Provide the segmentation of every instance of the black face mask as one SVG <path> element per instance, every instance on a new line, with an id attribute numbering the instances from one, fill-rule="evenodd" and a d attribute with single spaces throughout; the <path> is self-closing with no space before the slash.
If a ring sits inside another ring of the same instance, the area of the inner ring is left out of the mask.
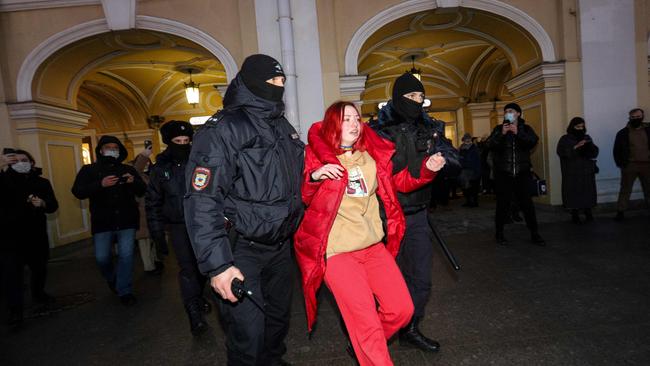
<path id="1" fill-rule="evenodd" d="M 284 87 L 274 85 L 267 82 L 256 79 L 247 80 L 249 79 L 243 81 L 247 88 L 255 95 L 263 99 L 273 102 L 278 102 L 282 101 L 284 91 Z"/>
<path id="2" fill-rule="evenodd" d="M 637 128 L 641 126 L 643 119 L 644 118 L 630 118 L 629 121 L 630 125 L 634 128 Z"/>
<path id="3" fill-rule="evenodd" d="M 172 142 L 167 146 L 170 150 L 173 160 L 178 161 L 184 161 L 188 160 L 191 149 L 191 145 L 189 144 L 177 144 Z"/>
<path id="4" fill-rule="evenodd" d="M 394 102 L 396 108 L 398 112 L 404 117 L 411 121 L 419 118 L 422 114 L 422 109 L 423 103 L 417 102 L 403 96 Z"/>
<path id="5" fill-rule="evenodd" d="M 581 139 L 585 136 L 586 132 L 586 130 L 582 129 L 583 130 L 573 129 L 570 131 L 571 135 L 572 135 L 579 139 Z"/>

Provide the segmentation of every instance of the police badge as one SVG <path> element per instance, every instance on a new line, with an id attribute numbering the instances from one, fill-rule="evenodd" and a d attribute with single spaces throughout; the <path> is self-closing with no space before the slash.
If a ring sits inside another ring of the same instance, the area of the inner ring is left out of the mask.
<path id="1" fill-rule="evenodd" d="M 208 168 L 200 167 L 196 167 L 193 174 L 192 180 L 192 184 L 193 188 L 197 191 L 201 191 L 207 187 L 210 181 L 211 176 L 211 172 Z"/>

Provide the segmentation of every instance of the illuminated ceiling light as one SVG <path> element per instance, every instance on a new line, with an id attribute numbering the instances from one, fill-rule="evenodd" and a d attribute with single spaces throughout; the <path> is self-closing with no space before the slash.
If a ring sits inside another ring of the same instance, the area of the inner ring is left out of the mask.
<path id="1" fill-rule="evenodd" d="M 421 77 L 422 73 L 421 69 L 416 69 L 414 63 L 416 57 L 415 55 L 411 55 L 412 67 L 410 71 L 409 72 L 420 81 L 421 81 Z"/>
<path id="2" fill-rule="evenodd" d="M 190 80 L 189 83 L 184 83 L 185 88 L 185 92 L 186 98 L 188 103 L 194 106 L 199 103 L 200 99 L 199 88 L 200 84 L 193 82 L 192 77 L 192 69 L 187 69 L 190 76 Z"/>

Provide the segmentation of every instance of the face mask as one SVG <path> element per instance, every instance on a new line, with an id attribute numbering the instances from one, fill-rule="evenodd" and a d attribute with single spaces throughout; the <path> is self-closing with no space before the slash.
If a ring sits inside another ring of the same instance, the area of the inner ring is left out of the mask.
<path id="1" fill-rule="evenodd" d="M 410 120 L 414 120 L 420 117 L 422 114 L 423 108 L 422 110 L 423 103 L 417 102 L 408 98 L 402 96 L 400 99 L 400 103 L 396 107 L 398 108 L 398 112 L 408 119 Z"/>
<path id="2" fill-rule="evenodd" d="M 32 167 L 30 162 L 19 162 L 12 165 L 11 168 L 18 173 L 24 174 L 28 173 L 31 169 L 31 167 Z"/>
<path id="3" fill-rule="evenodd" d="M 263 99 L 273 102 L 281 102 L 284 92 L 284 87 L 280 86 L 277 86 L 262 80 L 253 79 L 245 81 L 246 87 L 255 95 Z"/>
<path id="4" fill-rule="evenodd" d="M 579 130 L 577 129 L 572 129 L 571 132 L 571 134 L 579 138 L 581 138 L 585 136 L 586 132 L 586 130 L 584 129 Z"/>
<path id="5" fill-rule="evenodd" d="M 172 142 L 167 146 L 170 150 L 172 157 L 175 161 L 184 161 L 188 160 L 191 149 L 191 145 L 189 144 L 177 144 Z"/>
<path id="6" fill-rule="evenodd" d="M 629 122 L 630 124 L 633 128 L 637 128 L 640 127 L 643 120 L 643 118 L 630 118 Z"/>
<path id="7" fill-rule="evenodd" d="M 106 150 L 101 154 L 106 157 L 111 157 L 117 159 L 118 159 L 120 154 L 118 150 Z"/>
<path id="8" fill-rule="evenodd" d="M 506 113 L 504 117 L 505 119 L 506 120 L 511 123 L 515 122 L 515 117 L 514 113 Z"/>

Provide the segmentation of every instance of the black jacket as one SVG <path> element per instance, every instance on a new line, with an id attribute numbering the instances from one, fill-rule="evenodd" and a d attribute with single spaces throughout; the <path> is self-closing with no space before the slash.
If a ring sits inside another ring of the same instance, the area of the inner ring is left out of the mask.
<path id="1" fill-rule="evenodd" d="M 15 172 L 11 167 L 4 172 L 0 172 L 0 230 L 2 237 L 0 241 L 0 250 L 21 250 L 28 254 L 34 250 L 49 250 L 49 243 L 47 231 L 46 213 L 53 213 L 59 208 L 51 184 L 47 179 L 41 177 L 41 168 L 35 168 L 29 173 L 23 174 Z M 45 208 L 37 208 L 27 201 L 30 195 L 39 196 L 45 203 Z"/>
<path id="2" fill-rule="evenodd" d="M 532 166 L 530 157 L 531 152 L 538 142 L 538 137 L 533 129 L 525 123 L 523 119 L 519 117 L 517 135 L 510 133 L 502 135 L 502 125 L 497 125 L 493 130 L 486 143 L 487 147 L 493 152 L 493 167 L 495 172 L 514 177 L 524 174 L 530 174 Z"/>
<path id="3" fill-rule="evenodd" d="M 630 151 L 629 130 L 630 126 L 626 126 L 626 127 L 622 129 L 616 134 L 614 146 L 613 151 L 614 158 L 616 165 L 620 168 L 626 167 L 629 162 Z M 645 127 L 648 139 L 648 148 L 650 151 L 650 127 Z"/>
<path id="4" fill-rule="evenodd" d="M 599 150 L 589 135 L 582 137 L 577 137 L 572 134 L 566 134 L 559 139 L 556 151 L 560 158 L 562 178 L 562 195 L 564 207 L 570 209 L 586 209 L 596 206 L 597 200 L 597 193 L 595 176 L 596 172 L 596 163 L 594 159 L 598 157 Z M 585 137 L 589 142 L 579 148 L 574 149 L 574 146 Z"/>
<path id="5" fill-rule="evenodd" d="M 91 228 L 93 234 L 102 232 L 126 229 L 139 229 L 139 210 L 135 197 L 144 195 L 146 186 L 133 166 L 120 163 L 127 157 L 127 151 L 118 139 L 111 136 L 105 136 L 100 139 L 96 149 L 97 162 L 90 164 L 84 165 L 77 174 L 71 192 L 79 199 L 89 199 L 91 218 Z M 119 184 L 109 187 L 102 187 L 101 182 L 104 177 L 111 175 L 121 176 L 126 173 L 133 175 L 135 182 Z M 117 159 L 101 156 L 101 146 L 107 143 L 117 143 L 120 147 L 120 157 Z"/>
<path id="6" fill-rule="evenodd" d="M 145 204 L 148 228 L 152 238 L 156 239 L 160 239 L 164 238 L 164 231 L 167 224 L 184 224 L 183 201 L 186 189 L 185 178 L 185 169 L 188 161 L 175 161 L 169 148 L 157 156 L 156 163 L 149 169 L 149 182 L 145 198 Z"/>
<path id="7" fill-rule="evenodd" d="M 187 193 L 184 204 L 186 224 L 201 272 L 211 277 L 220 273 L 233 263 L 233 257 L 225 226 L 225 218 L 233 225 L 233 229 L 244 239 L 272 246 L 289 239 L 297 228 L 303 213 L 300 189 L 304 162 L 304 145 L 295 130 L 283 116 L 283 102 L 273 103 L 257 97 L 248 90 L 241 80 L 241 76 L 237 76 L 229 85 L 224 101 L 224 110 L 214 115 L 195 134 L 186 173 Z"/>
<path id="8" fill-rule="evenodd" d="M 407 167 L 413 177 L 419 177 L 421 164 L 424 158 L 433 153 L 441 152 L 447 160 L 447 165 L 453 168 L 454 164 L 459 167 L 458 152 L 444 136 L 444 122 L 431 119 L 423 110 L 422 117 L 415 121 L 406 121 L 394 108 L 390 100 L 379 112 L 377 120 L 370 123 L 370 127 L 383 137 L 395 143 L 396 152 L 392 159 L 395 174 Z M 398 192 L 398 199 L 405 213 L 409 214 L 421 210 L 429 204 L 431 196 L 431 186 L 427 185 L 419 189 L 408 193 Z"/>

